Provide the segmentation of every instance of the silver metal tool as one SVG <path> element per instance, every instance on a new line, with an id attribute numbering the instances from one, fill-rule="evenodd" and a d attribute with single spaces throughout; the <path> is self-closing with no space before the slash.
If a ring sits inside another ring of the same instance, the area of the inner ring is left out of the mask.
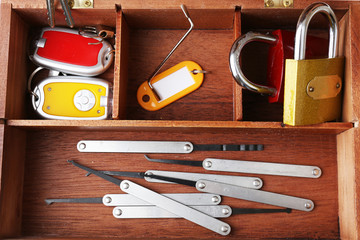
<path id="1" fill-rule="evenodd" d="M 71 11 L 69 4 L 67 0 L 60 0 L 61 5 L 64 12 L 66 22 L 69 27 L 72 28 L 74 27 L 74 21 L 72 16 Z M 46 0 L 47 5 L 48 17 L 48 21 L 51 28 L 54 28 L 55 26 L 55 11 L 54 0 Z"/>
<path id="2" fill-rule="evenodd" d="M 260 162 L 252 161 L 232 160 L 211 158 L 207 158 L 202 161 L 179 160 L 165 159 L 152 159 L 145 155 L 144 156 L 148 161 L 174 164 L 194 166 L 202 167 L 207 170 L 217 171 L 234 172 L 242 173 L 261 174 L 274 175 L 296 177 L 314 178 L 318 178 L 321 176 L 322 172 L 320 168 L 316 166 L 303 165 L 287 164 Z"/>
<path id="3" fill-rule="evenodd" d="M 45 199 L 45 202 L 49 205 L 55 203 L 97 203 L 95 204 L 101 203 L 107 206 L 145 206 L 150 204 L 129 194 L 107 194 L 102 197 L 86 198 L 71 198 L 49 199 Z M 168 194 L 162 194 L 165 196 L 174 200 L 182 203 L 188 205 L 218 205 L 221 201 L 221 196 L 215 194 L 203 193 L 170 193 Z"/>
<path id="4" fill-rule="evenodd" d="M 162 194 L 164 196 L 186 205 L 218 205 L 221 201 L 221 196 L 216 194 L 200 193 L 172 193 L 170 194 Z M 140 206 L 151 205 L 151 204 L 141 199 L 135 197 L 129 194 L 106 194 L 102 199 L 102 203 L 106 206 Z"/>
<path id="5" fill-rule="evenodd" d="M 196 181 L 200 179 L 206 179 L 208 180 L 231 184 L 244 187 L 256 189 L 260 189 L 263 185 L 263 181 L 259 178 L 255 177 L 233 176 L 226 175 L 208 174 L 197 173 L 187 172 L 162 171 L 155 170 L 149 170 L 145 172 L 139 172 L 117 171 L 100 171 L 103 173 L 108 175 L 117 176 L 136 178 L 144 179 L 149 182 L 173 183 L 152 178 L 146 176 L 153 174 L 163 176 L 173 177 L 181 179 Z"/>
<path id="6" fill-rule="evenodd" d="M 232 185 L 216 182 L 205 180 L 200 180 L 196 182 L 196 189 L 202 192 L 206 192 L 219 194 L 223 196 L 227 196 L 235 198 L 267 204 L 277 206 L 288 208 L 295 209 L 302 211 L 312 211 L 314 207 L 314 203 L 310 200 L 276 193 L 259 190 L 255 190 Z"/>
<path id="7" fill-rule="evenodd" d="M 190 153 L 193 151 L 260 151 L 264 149 L 264 146 L 260 144 L 238 144 L 240 145 L 232 144 L 194 144 L 190 142 L 186 141 L 128 141 L 106 140 L 83 140 L 78 142 L 77 147 L 78 151 L 83 152 L 115 152 L 138 153 Z"/>
<path id="8" fill-rule="evenodd" d="M 230 225 L 226 223 L 215 218 L 209 216 L 185 205 L 163 196 L 142 186 L 128 180 L 123 180 L 120 184 L 120 189 L 125 192 L 147 201 L 152 204 L 168 211 L 183 218 L 188 220 L 208 229 L 225 236 L 229 234 L 231 230 Z"/>
<path id="9" fill-rule="evenodd" d="M 226 205 L 210 206 L 212 205 L 202 206 L 190 206 L 197 210 L 207 214 L 213 217 L 220 218 L 226 218 L 234 215 L 241 214 L 250 214 L 273 213 L 291 213 L 292 210 L 290 208 L 282 209 L 270 209 L 248 208 L 232 208 Z M 114 207 L 113 214 L 115 218 L 168 218 L 179 218 L 179 216 L 173 214 L 165 210 L 155 206 L 122 206 L 118 207 Z"/>
<path id="10" fill-rule="evenodd" d="M 46 0 L 47 6 L 48 24 L 49 22 L 50 27 L 53 28 L 55 27 L 55 13 L 54 0 Z"/>
<path id="11" fill-rule="evenodd" d="M 90 198 L 92 197 L 89 197 L 85 198 L 65 198 L 49 199 L 45 199 L 45 203 L 49 205 L 53 204 L 54 203 L 83 203 L 96 204 L 103 203 L 103 198 L 101 197 L 96 197 Z"/>
<path id="12" fill-rule="evenodd" d="M 185 6 L 186 5 L 181 5 L 181 8 L 185 16 L 189 22 L 190 23 L 190 27 L 188 30 L 179 41 L 168 54 L 165 58 L 155 70 L 151 75 L 149 79 L 148 80 L 148 85 L 153 92 L 158 101 L 160 101 L 161 100 L 159 96 L 156 92 L 156 91 L 152 85 L 151 81 L 157 74 L 165 63 L 170 57 L 180 44 L 182 43 L 192 30 L 194 26 L 194 25 L 190 17 Z"/>
<path id="13" fill-rule="evenodd" d="M 139 185 L 128 180 L 120 180 L 92 169 L 84 166 L 74 161 L 67 161 L 73 164 L 73 165 L 93 174 L 115 184 L 120 187 L 121 190 L 145 201 L 153 205 L 157 206 L 166 210 L 174 214 L 186 219 L 199 225 L 222 235 L 227 235 L 230 233 L 231 229 L 230 225 L 224 222 L 212 217 L 205 214 L 167 197 Z"/>
<path id="14" fill-rule="evenodd" d="M 262 203 L 277 206 L 305 211 L 312 211 L 314 207 L 314 204 L 311 200 L 275 193 L 265 191 L 246 188 L 241 187 L 229 184 L 226 184 L 212 181 L 204 180 L 193 181 L 161 176 L 153 175 L 147 175 L 150 177 L 162 180 L 169 181 L 193 187 L 202 192 L 207 192 L 240 199 Z"/>
<path id="15" fill-rule="evenodd" d="M 56 203 L 78 203 L 97 204 L 102 203 L 106 206 L 111 206 L 116 207 L 113 212 L 113 215 L 117 218 L 177 218 L 179 217 L 162 209 L 154 206 L 145 201 L 128 194 L 108 194 L 103 197 L 93 198 L 75 198 L 53 199 L 46 199 L 45 202 L 49 205 Z M 231 208 L 226 205 L 218 205 L 221 201 L 220 195 L 204 193 L 175 193 L 173 194 L 161 194 L 167 197 L 196 209 L 209 215 L 218 218 L 223 218 L 239 214 L 250 214 L 273 213 L 291 213 L 291 209 L 287 208 L 288 209 L 246 208 Z"/>
<path id="16" fill-rule="evenodd" d="M 113 210 L 113 216 L 116 218 L 128 219 L 129 218 L 181 218 L 181 217 L 159 207 L 155 206 L 123 206 L 121 207 L 115 207 Z M 230 207 L 226 205 L 208 206 L 188 206 L 194 209 L 215 218 L 226 218 L 230 216 L 232 212 Z"/>
<path id="17" fill-rule="evenodd" d="M 50 199 L 46 199 L 45 202 L 49 205 L 53 203 L 102 203 L 106 206 L 116 206 L 112 214 L 117 218 L 180 218 L 180 217 L 166 211 L 147 202 L 128 194 L 108 194 L 101 198 L 84 198 Z M 184 193 L 182 194 L 161 194 L 167 197 L 213 217 L 220 218 L 230 217 L 231 213 L 231 208 L 226 205 L 218 205 L 222 198 L 218 195 L 204 193 Z"/>
<path id="18" fill-rule="evenodd" d="M 205 179 L 218 182 L 240 186 L 253 189 L 260 189 L 263 185 L 263 181 L 259 178 L 255 177 L 233 176 L 228 175 L 208 174 L 188 172 L 161 171 L 156 170 L 149 170 L 145 172 L 145 180 L 152 182 L 157 182 L 172 183 L 152 178 L 147 176 L 152 174 L 156 175 L 172 177 L 181 179 L 185 179 L 195 181 L 197 181 L 201 179 Z"/>

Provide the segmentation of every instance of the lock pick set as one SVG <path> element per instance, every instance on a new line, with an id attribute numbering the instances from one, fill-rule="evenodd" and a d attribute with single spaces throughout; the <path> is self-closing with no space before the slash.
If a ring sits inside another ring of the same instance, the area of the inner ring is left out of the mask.
<path id="1" fill-rule="evenodd" d="M 263 190 L 265 183 L 271 190 L 271 184 L 266 183 L 260 176 L 279 177 L 306 178 L 309 182 L 318 180 L 324 174 L 319 166 L 229 159 L 209 156 L 211 154 L 266 154 L 266 146 L 260 143 L 218 143 L 215 138 L 210 140 L 211 144 L 192 142 L 185 139 L 178 141 L 91 139 L 82 139 L 73 146 L 79 156 L 83 156 L 84 160 L 67 159 L 67 165 L 84 171 L 89 181 L 95 176 L 115 185 L 107 194 L 95 197 L 85 196 L 78 198 L 49 198 L 44 200 L 49 208 L 61 203 L 82 204 L 101 204 L 112 209 L 113 220 L 130 219 L 182 218 L 223 236 L 231 235 L 232 227 L 225 219 L 241 214 L 295 214 L 299 211 L 305 214 L 316 210 L 317 202 L 306 197 L 306 186 L 301 197 Z M 241 87 L 268 97 L 269 103 L 283 105 L 283 124 L 294 126 L 315 124 L 337 120 L 341 114 L 341 102 L 343 87 L 344 58 L 340 56 L 338 48 L 339 32 L 337 19 L 331 7 L 324 3 L 315 3 L 308 6 L 300 15 L 296 28 L 296 32 L 280 29 L 267 33 L 249 32 L 236 39 L 230 47 L 229 62 L 230 72 L 235 80 Z M 85 26 L 77 28 L 67 2 L 61 1 L 67 23 L 69 28 L 55 26 L 54 11 L 54 1 L 47 0 L 50 27 L 42 28 L 31 42 L 29 58 L 36 67 L 28 79 L 28 88 L 33 109 L 40 117 L 48 119 L 79 120 L 111 120 L 113 100 L 113 83 L 101 78 L 114 64 L 116 50 L 113 45 L 117 35 L 113 28 L 106 26 Z M 177 101 L 198 90 L 206 80 L 204 75 L 213 73 L 213 69 L 203 69 L 200 63 L 187 59 L 161 72 L 162 67 L 191 33 L 195 26 L 185 6 L 181 4 L 181 11 L 189 24 L 189 28 L 153 72 L 137 86 L 135 99 L 141 108 L 149 112 L 160 111 Z M 247 78 L 241 68 L 240 59 L 243 47 L 254 40 L 270 44 L 267 74 L 267 86 L 254 83 Z M 137 171 L 98 169 L 89 168 L 90 162 L 83 164 L 89 155 L 103 158 L 124 153 L 137 159 L 140 153 L 145 155 L 136 161 L 163 167 L 186 166 L 206 173 L 149 169 Z M 313 36 L 307 37 L 309 21 L 318 13 L 325 14 L 330 24 L 329 39 Z M 151 185 L 173 184 L 175 190 L 180 184 L 189 187 L 191 193 L 161 193 L 127 179 L 129 178 L 144 180 Z M 227 197 L 240 202 L 244 201 L 264 204 L 265 208 L 240 208 L 220 203 Z M 194 152 L 205 156 L 203 160 L 181 159 L 178 155 L 191 157 Z M 154 158 L 148 154 L 169 154 L 162 158 Z M 167 157 L 171 154 L 178 154 L 172 158 Z"/>
<path id="2" fill-rule="evenodd" d="M 315 203 L 309 199 L 260 190 L 264 184 L 260 178 L 254 177 L 227 175 L 151 170 L 144 172 L 110 171 L 96 170 L 83 165 L 74 160 L 67 160 L 74 166 L 86 171 L 88 175 L 95 175 L 118 186 L 125 194 L 107 194 L 101 197 L 91 198 L 87 197 L 81 198 L 67 198 L 45 199 L 46 204 L 63 203 L 101 203 L 107 206 L 114 207 L 113 216 L 118 219 L 139 218 L 183 218 L 221 235 L 228 235 L 231 231 L 231 226 L 217 218 L 225 218 L 239 214 L 291 213 L 292 209 L 300 211 L 309 212 L 315 208 Z M 321 169 L 316 166 L 312 166 L 246 161 L 218 159 L 206 159 L 202 162 L 185 160 L 181 161 L 162 159 L 152 159 L 145 155 L 146 159 L 151 162 L 177 164 L 187 164 L 193 166 L 202 166 L 206 169 L 228 172 L 275 175 L 295 177 L 316 178 L 321 177 Z M 199 193 L 160 194 L 131 181 L 126 178 L 138 178 L 155 183 L 180 184 L 195 188 Z M 219 205 L 222 196 L 261 203 L 283 208 L 267 208 L 263 209 L 243 208 L 233 208 L 227 205 Z M 151 153 L 169 153 L 165 144 L 163 142 L 163 152 L 159 146 Z M 151 145 L 156 146 L 156 142 L 141 141 L 137 144 Z M 131 148 L 120 152 L 137 153 Z M 114 177 L 119 175 L 123 180 Z M 88 141 L 80 141 L 81 145 Z M 121 141 L 121 144 L 126 144 L 126 141 Z M 264 145 L 259 151 L 264 151 Z M 130 145 L 136 143 L 130 141 Z M 214 151 L 223 151 L 219 149 Z M 237 151 L 233 149 L 229 151 Z"/>

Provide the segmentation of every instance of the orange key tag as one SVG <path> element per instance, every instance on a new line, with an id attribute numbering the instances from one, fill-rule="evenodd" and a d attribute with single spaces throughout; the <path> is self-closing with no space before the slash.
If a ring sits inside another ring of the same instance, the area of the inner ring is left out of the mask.
<path id="1" fill-rule="evenodd" d="M 149 111 L 155 111 L 160 109 L 194 91 L 200 87 L 203 81 L 204 76 L 204 72 L 200 66 L 196 63 L 192 61 L 184 61 L 157 75 L 151 80 L 151 84 L 153 88 L 152 90 L 147 81 L 143 82 L 138 89 L 137 94 L 137 99 L 140 105 L 145 109 Z M 156 95 L 157 93 L 159 99 L 157 99 Z M 156 90 L 156 94 L 154 92 Z"/>

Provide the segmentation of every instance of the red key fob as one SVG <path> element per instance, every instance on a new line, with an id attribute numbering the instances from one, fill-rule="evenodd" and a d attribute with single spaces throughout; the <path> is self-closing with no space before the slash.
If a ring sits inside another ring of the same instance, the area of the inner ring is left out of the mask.
<path id="1" fill-rule="evenodd" d="M 276 43 L 271 45 L 269 49 L 267 68 L 267 80 L 269 87 L 273 87 L 277 90 L 275 94 L 267 98 L 270 103 L 278 102 L 282 103 L 284 98 L 284 85 L 285 63 L 285 59 L 292 59 L 294 55 L 294 46 L 295 32 L 288 31 L 284 30 L 277 30 L 271 33 L 271 35 L 276 37 L 277 39 Z M 307 37 L 306 55 L 306 59 L 317 58 L 326 58 L 328 53 L 328 40 L 326 39 L 310 36 Z"/>
<path id="2" fill-rule="evenodd" d="M 111 44 L 97 37 L 89 37 L 80 35 L 78 31 L 76 30 L 64 28 L 44 28 L 38 38 L 34 42 L 34 52 L 31 58 L 34 63 L 43 67 L 65 73 L 84 76 L 93 76 L 101 74 L 109 68 L 113 60 L 114 53 Z"/>

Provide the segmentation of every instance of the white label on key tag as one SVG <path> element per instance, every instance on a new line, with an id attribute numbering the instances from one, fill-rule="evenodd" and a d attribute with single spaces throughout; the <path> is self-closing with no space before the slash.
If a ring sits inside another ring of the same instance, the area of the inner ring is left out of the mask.
<path id="1" fill-rule="evenodd" d="M 152 84 L 155 90 L 159 96 L 161 100 L 160 102 L 180 92 L 194 84 L 195 84 L 195 82 L 189 71 L 186 66 L 177 71 Z"/>

